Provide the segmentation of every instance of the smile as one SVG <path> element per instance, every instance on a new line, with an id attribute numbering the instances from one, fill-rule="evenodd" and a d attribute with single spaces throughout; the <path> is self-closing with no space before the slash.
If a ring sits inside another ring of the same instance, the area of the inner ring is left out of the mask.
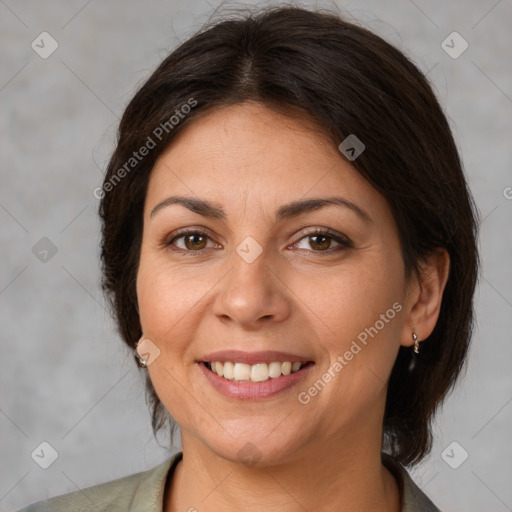
<path id="1" fill-rule="evenodd" d="M 252 364 L 228 361 L 221 362 L 217 361 L 198 361 L 197 367 L 209 383 L 217 392 L 226 397 L 241 400 L 259 400 L 268 399 L 281 393 L 295 386 L 306 377 L 310 370 L 314 367 L 315 363 L 311 361 L 300 362 L 280 361 L 274 361 L 267 363 L 256 363 Z"/>
<path id="2" fill-rule="evenodd" d="M 226 362 L 205 362 L 205 364 L 210 371 L 227 380 L 234 381 L 264 382 L 270 379 L 273 379 L 289 375 L 298 371 L 308 363 L 296 362 L 281 362 L 277 361 L 268 363 L 259 363 L 251 365 L 243 363 L 236 363 L 228 361 Z"/>

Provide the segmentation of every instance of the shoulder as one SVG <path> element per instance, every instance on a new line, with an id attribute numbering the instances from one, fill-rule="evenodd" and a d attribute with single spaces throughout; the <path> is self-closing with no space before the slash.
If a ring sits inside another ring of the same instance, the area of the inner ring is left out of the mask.
<path id="1" fill-rule="evenodd" d="M 174 467 L 181 458 L 181 452 L 178 452 L 154 468 L 67 494 L 34 503 L 18 511 L 19 512 L 118 512 L 138 511 L 145 512 L 161 512 L 167 475 Z"/>
<path id="2" fill-rule="evenodd" d="M 394 458 L 387 454 L 382 453 L 382 462 L 392 473 L 396 478 L 400 488 L 401 500 L 402 505 L 401 512 L 441 512 L 412 479 L 406 469 Z"/>

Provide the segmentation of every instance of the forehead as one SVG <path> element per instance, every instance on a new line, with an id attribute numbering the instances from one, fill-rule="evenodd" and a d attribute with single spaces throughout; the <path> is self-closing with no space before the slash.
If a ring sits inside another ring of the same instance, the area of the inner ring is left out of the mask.
<path id="1" fill-rule="evenodd" d="M 148 208 L 171 193 L 210 197 L 221 204 L 254 203 L 253 206 L 267 204 L 273 208 L 289 200 L 339 193 L 348 199 L 378 206 L 384 199 L 342 156 L 333 142 L 311 121 L 305 118 L 288 117 L 257 103 L 248 102 L 211 111 L 195 120 L 181 131 L 159 158 L 151 174 L 148 190 Z"/>

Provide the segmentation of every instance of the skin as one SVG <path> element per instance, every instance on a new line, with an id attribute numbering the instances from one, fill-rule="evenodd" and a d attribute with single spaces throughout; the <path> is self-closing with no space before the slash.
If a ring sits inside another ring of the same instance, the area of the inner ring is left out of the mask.
<path id="1" fill-rule="evenodd" d="M 382 425 L 388 379 L 400 345 L 412 346 L 412 333 L 425 340 L 435 327 L 450 263 L 444 249 L 433 253 L 418 276 L 406 280 L 396 224 L 385 199 L 365 180 L 310 121 L 288 118 L 256 103 L 248 102 L 208 113 L 185 128 L 160 157 L 151 174 L 144 210 L 144 226 L 137 286 L 142 333 L 161 351 L 147 369 L 160 400 L 181 428 L 183 459 L 167 484 L 164 511 L 308 511 L 400 510 L 398 486 L 380 460 Z M 240 401 L 220 394 L 201 373 L 196 361 L 206 354 L 223 349 L 251 351 L 277 350 L 301 355 L 316 363 L 301 382 L 272 398 Z M 299 402 L 298 394 L 309 389 L 350 347 L 358 334 L 374 324 L 397 302 L 402 308 L 307 405 Z M 331 205 L 278 222 L 275 213 L 280 206 L 293 200 L 339 196 L 356 204 L 370 219 L 366 220 L 349 208 Z M 151 217 L 153 208 L 172 194 L 208 200 L 225 209 L 226 220 L 207 218 L 178 204 L 162 207 Z M 235 251 L 248 235 L 255 239 L 264 251 L 250 264 Z M 324 227 L 352 240 L 347 248 L 333 239 L 310 238 L 304 231 Z M 186 243 L 187 237 L 175 238 L 178 228 L 205 228 L 209 236 Z M 247 467 L 237 454 L 249 441 L 259 460 Z"/>

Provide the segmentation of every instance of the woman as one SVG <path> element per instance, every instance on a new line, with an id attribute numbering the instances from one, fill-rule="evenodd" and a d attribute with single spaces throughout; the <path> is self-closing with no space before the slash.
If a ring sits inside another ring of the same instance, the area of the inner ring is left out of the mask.
<path id="1" fill-rule="evenodd" d="M 121 121 L 118 141 L 101 190 L 103 284 L 112 304 L 123 340 L 131 347 L 146 377 L 154 434 L 169 421 L 181 431 L 182 451 L 151 470 L 32 505 L 23 510 L 195 511 L 268 510 L 425 512 L 439 510 L 410 478 L 404 466 L 417 464 L 430 451 L 432 416 L 456 381 L 465 360 L 472 327 L 472 301 L 477 272 L 475 213 L 454 141 L 445 117 L 424 75 L 400 52 L 370 32 L 333 15 L 289 7 L 274 7 L 257 14 L 226 20 L 202 30 L 167 57 L 130 102 Z"/>

